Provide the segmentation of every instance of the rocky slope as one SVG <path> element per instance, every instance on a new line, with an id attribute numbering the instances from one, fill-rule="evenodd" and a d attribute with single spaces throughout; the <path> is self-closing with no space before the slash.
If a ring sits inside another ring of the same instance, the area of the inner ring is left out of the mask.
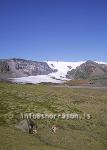
<path id="1" fill-rule="evenodd" d="M 92 61 L 88 61 L 84 63 L 79 66 L 75 69 L 73 69 L 67 73 L 67 77 L 71 79 L 87 79 L 99 76 L 99 77 L 104 76 L 106 76 L 107 74 L 107 65 L 105 64 L 100 64 Z"/>
<path id="2" fill-rule="evenodd" d="M 4 60 L 0 60 L 0 79 L 14 78 L 23 77 L 31 76 L 40 75 L 46 75 L 50 73 L 56 71 L 52 69 L 51 69 L 46 62 L 38 62 L 29 60 L 19 59 L 6 59 Z"/>

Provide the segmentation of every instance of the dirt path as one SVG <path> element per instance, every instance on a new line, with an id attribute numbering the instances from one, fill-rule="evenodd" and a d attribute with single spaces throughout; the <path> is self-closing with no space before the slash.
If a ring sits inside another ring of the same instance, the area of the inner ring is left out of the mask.
<path id="1" fill-rule="evenodd" d="M 60 87 L 64 88 L 62 87 L 71 88 L 77 88 L 78 89 L 80 88 L 87 89 L 85 88 L 90 89 L 107 89 L 107 87 L 98 87 L 86 86 L 73 86 L 61 85 L 53 85 L 53 87 Z"/>

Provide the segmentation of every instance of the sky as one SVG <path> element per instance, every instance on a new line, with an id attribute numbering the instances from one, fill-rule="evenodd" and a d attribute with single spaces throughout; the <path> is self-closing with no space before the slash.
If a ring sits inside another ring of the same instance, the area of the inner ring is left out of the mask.
<path id="1" fill-rule="evenodd" d="M 90 60 L 94 60 L 103 61 L 107 62 L 107 0 L 0 0 L 0 58 L 19 58 L 30 59 L 40 61 L 52 60 L 63 61 L 71 61 Z"/>

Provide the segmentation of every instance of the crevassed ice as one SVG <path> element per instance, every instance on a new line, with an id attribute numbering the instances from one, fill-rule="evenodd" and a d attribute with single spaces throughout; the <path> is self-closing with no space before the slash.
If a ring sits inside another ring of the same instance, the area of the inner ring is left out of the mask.
<path id="1" fill-rule="evenodd" d="M 49 66 L 50 68 L 55 69 L 58 71 L 56 72 L 55 72 L 48 74 L 52 77 L 54 77 L 58 79 L 66 80 L 66 78 L 67 72 L 71 70 L 76 68 L 76 67 L 81 65 L 81 64 L 85 63 L 85 61 L 75 62 L 68 62 L 54 61 L 46 61 L 46 62 Z"/>

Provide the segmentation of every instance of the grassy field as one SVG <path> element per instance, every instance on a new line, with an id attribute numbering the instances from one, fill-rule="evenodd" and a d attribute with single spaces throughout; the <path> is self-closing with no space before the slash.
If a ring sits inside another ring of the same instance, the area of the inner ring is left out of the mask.
<path id="1" fill-rule="evenodd" d="M 51 85 L 29 85 L 31 84 L 24 85 L 5 83 L 0 82 L 0 87 L 0 150 L 55 150 L 107 150 L 107 90 L 101 89 L 75 89 L 63 87 L 54 87 Z M 34 136 L 23 132 L 15 128 L 15 124 L 19 122 L 21 118 L 20 114 L 25 112 L 40 113 L 56 113 L 54 114 L 63 113 L 77 113 L 83 117 L 84 112 L 92 115 L 90 120 L 84 118 L 76 120 L 76 119 L 72 120 L 72 119 L 66 120 L 62 119 L 48 120 L 35 120 L 38 125 L 38 134 Z M 55 124 L 60 126 L 55 134 L 50 133 L 50 127 Z"/>

